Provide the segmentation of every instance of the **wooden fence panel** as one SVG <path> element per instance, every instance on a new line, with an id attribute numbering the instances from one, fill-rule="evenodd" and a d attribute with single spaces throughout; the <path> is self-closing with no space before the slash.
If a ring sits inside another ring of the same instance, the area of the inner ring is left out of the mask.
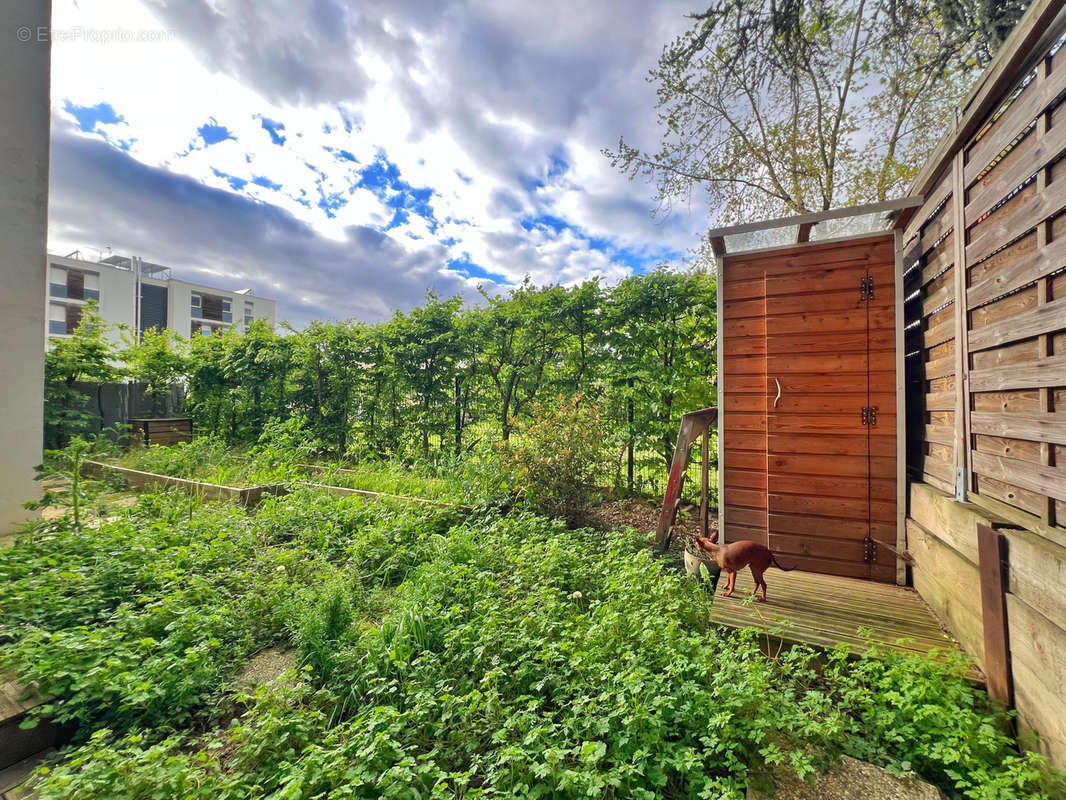
<path id="1" fill-rule="evenodd" d="M 1021 730 L 1038 730 L 1040 739 L 1026 744 L 1044 751 L 1059 768 L 1066 768 L 1066 564 L 1066 101 L 1066 8 L 1060 0 L 1034 0 L 1000 53 L 962 105 L 954 128 L 915 180 L 914 192 L 926 197 L 921 209 L 901 223 L 907 292 L 904 326 L 906 336 L 909 500 L 907 528 L 911 576 L 918 591 L 989 675 L 989 684 L 1004 700 L 1013 694 Z M 997 563 L 1010 574 L 983 606 L 979 566 L 1002 579 Z M 993 528 L 1003 548 L 979 556 L 977 525 Z M 995 646 L 985 644 L 984 633 L 996 632 Z"/>
<path id="2" fill-rule="evenodd" d="M 1057 389 L 1066 384 L 1066 356 L 1054 346 L 1066 333 L 1066 295 L 1063 274 L 1066 264 L 1066 172 L 1058 161 L 1066 147 L 1066 107 L 1057 100 L 1066 88 L 1066 64 L 1059 41 L 1050 53 L 1024 74 L 1002 104 L 981 127 L 978 137 L 965 148 L 962 193 L 965 199 L 966 309 L 960 309 L 967 333 L 968 390 L 963 411 L 971 416 L 967 439 L 970 493 L 992 498 L 1039 519 L 1044 525 L 1059 525 L 1066 484 L 1066 445 L 1066 408 L 1054 406 Z"/>
<path id="3" fill-rule="evenodd" d="M 911 478 L 925 481 L 945 491 L 954 492 L 956 452 L 954 447 L 956 366 L 954 307 L 954 248 L 952 178 L 950 171 L 930 195 L 941 200 L 936 205 L 924 204 L 909 232 L 911 240 L 905 248 L 904 264 L 905 328 L 905 364 L 908 387 L 907 428 L 907 472 Z"/>

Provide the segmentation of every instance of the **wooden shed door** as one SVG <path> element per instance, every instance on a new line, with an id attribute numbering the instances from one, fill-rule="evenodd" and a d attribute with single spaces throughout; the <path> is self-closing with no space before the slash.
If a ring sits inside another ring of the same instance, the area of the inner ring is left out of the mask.
<path id="1" fill-rule="evenodd" d="M 895 580 L 894 554 L 876 545 L 876 538 L 894 543 L 895 476 L 894 299 L 892 256 L 881 239 L 836 252 L 825 266 L 778 274 L 771 267 L 766 276 L 766 467 L 768 544 L 774 551 L 794 557 L 785 560 L 807 570 L 855 577 Z M 887 461 L 880 456 L 888 446 L 894 456 Z M 890 511 L 882 507 L 884 498 L 892 500 Z M 878 428 L 889 437 L 871 435 Z"/>

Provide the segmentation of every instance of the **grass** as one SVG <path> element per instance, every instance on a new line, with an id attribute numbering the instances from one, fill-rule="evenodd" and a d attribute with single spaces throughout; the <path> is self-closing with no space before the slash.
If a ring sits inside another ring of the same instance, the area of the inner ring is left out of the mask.
<path id="1" fill-rule="evenodd" d="M 198 437 L 190 442 L 169 446 L 133 447 L 112 462 L 119 466 L 138 470 L 227 486 L 240 486 L 309 480 L 318 483 L 381 493 L 443 501 L 456 499 L 462 495 L 461 484 L 454 475 L 449 479 L 435 477 L 429 468 L 377 462 L 353 465 L 305 460 L 318 470 L 306 468 L 304 461 L 289 454 L 283 459 L 265 457 L 255 451 L 243 453 L 229 448 L 219 440 L 208 437 Z"/>
<path id="2" fill-rule="evenodd" d="M 768 660 L 753 632 L 720 631 L 709 623 L 706 596 L 669 562 L 655 558 L 634 531 L 567 530 L 562 523 L 527 513 L 416 508 L 300 490 L 267 500 L 253 512 L 174 494 L 150 493 L 97 527 L 76 527 L 68 517 L 28 527 L 12 549 L 0 552 L 0 664 L 56 699 L 41 712 L 77 725 L 77 738 L 38 778 L 40 798 L 80 798 L 535 797 L 739 798 L 765 764 L 782 763 L 805 775 L 839 751 L 933 781 L 954 798 L 1054 797 L 1056 779 L 1037 756 L 1019 754 L 1005 731 L 1006 722 L 964 678 L 961 658 L 942 665 L 916 656 L 824 654 L 799 646 Z M 247 691 L 235 688 L 237 675 L 253 655 L 268 646 L 296 647 L 301 668 L 284 679 Z"/>
<path id="3" fill-rule="evenodd" d="M 121 467 L 192 480 L 230 486 L 244 486 L 260 483 L 271 482 L 268 475 L 253 462 L 236 451 L 229 449 L 222 441 L 208 437 L 197 437 L 190 442 L 177 444 L 173 446 L 153 445 L 145 447 L 132 447 L 112 462 Z"/>
<path id="4" fill-rule="evenodd" d="M 310 479 L 317 483 L 388 494 L 444 501 L 455 498 L 461 491 L 456 482 L 418 473 L 414 469 L 393 465 L 364 464 L 351 467 L 326 467 L 322 471 L 310 473 Z"/>

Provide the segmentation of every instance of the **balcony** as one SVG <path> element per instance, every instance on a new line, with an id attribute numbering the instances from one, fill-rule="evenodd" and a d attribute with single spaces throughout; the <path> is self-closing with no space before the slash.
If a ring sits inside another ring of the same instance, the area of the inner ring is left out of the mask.
<path id="1" fill-rule="evenodd" d="M 232 317 L 231 302 L 229 298 L 199 293 L 193 293 L 191 300 L 191 307 L 190 312 L 192 319 L 232 324 Z"/>

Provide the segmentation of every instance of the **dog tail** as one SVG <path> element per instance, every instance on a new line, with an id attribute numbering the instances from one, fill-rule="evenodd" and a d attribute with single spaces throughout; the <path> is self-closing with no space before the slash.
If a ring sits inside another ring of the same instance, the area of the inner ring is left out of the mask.
<path id="1" fill-rule="evenodd" d="M 777 561 L 775 556 L 771 552 L 771 563 L 775 566 L 783 571 L 791 571 L 796 569 L 795 566 L 787 568 L 783 566 Z"/>

